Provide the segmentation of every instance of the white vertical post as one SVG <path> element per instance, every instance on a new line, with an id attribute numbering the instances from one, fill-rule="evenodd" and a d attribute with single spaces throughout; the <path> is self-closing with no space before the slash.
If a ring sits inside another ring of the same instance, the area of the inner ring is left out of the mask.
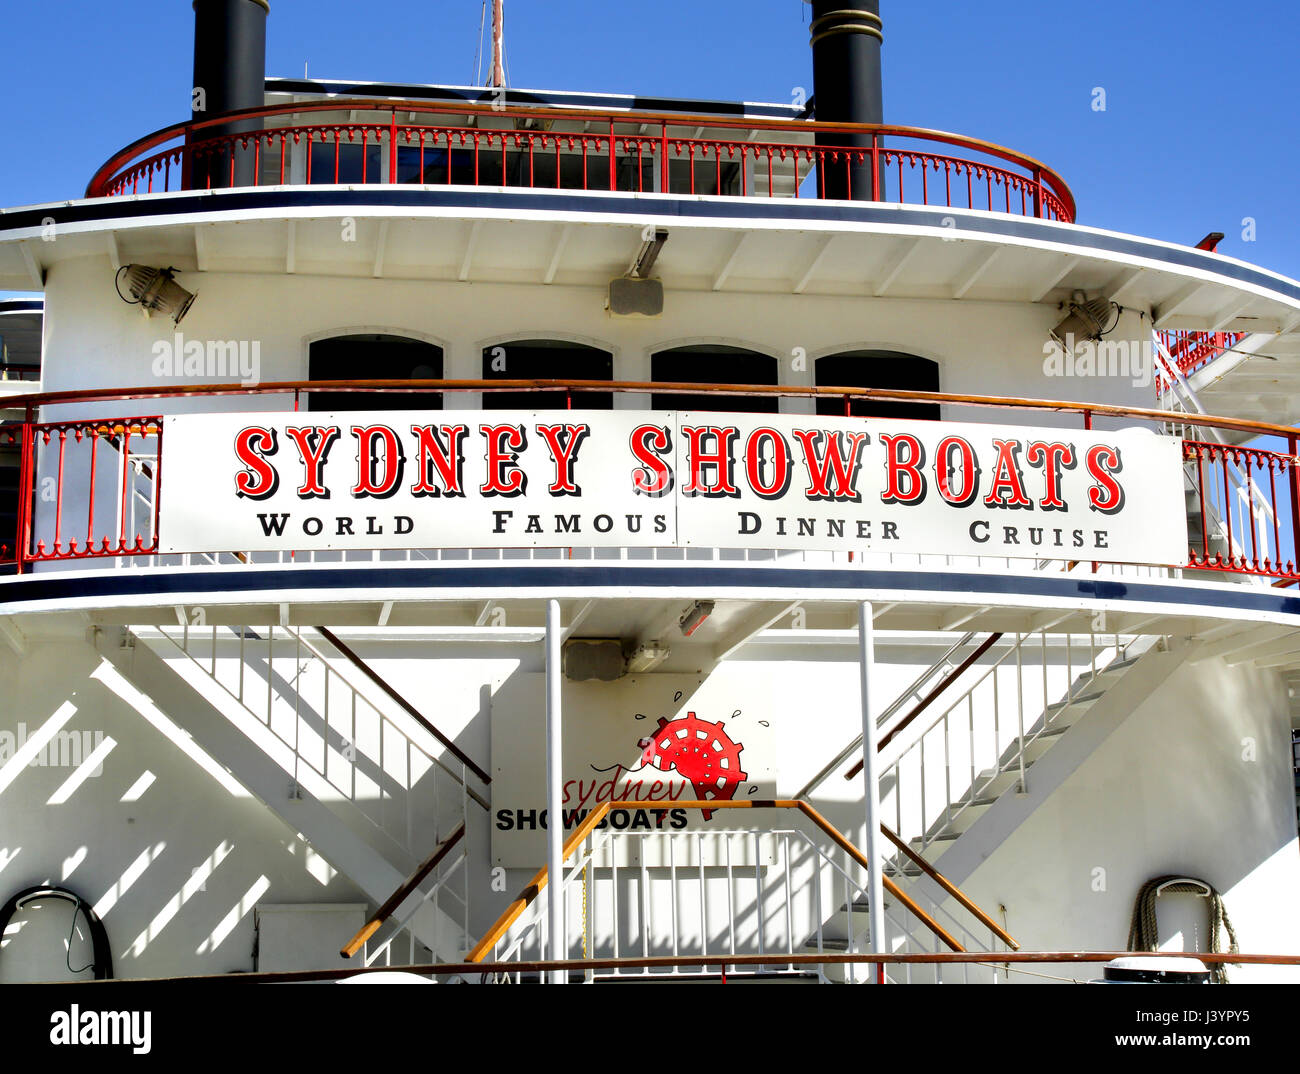
<path id="1" fill-rule="evenodd" d="M 868 861 L 869 945 L 871 953 L 883 953 L 885 949 L 885 934 L 882 871 L 883 862 L 880 853 L 880 828 L 881 824 L 877 762 L 878 737 L 870 684 L 874 665 L 874 629 L 872 604 L 863 601 L 860 606 L 859 637 L 859 651 L 863 732 L 862 738 L 865 814 L 866 823 L 864 849 Z M 880 967 L 873 967 L 869 979 L 873 982 L 880 980 Z"/>
<path id="2" fill-rule="evenodd" d="M 548 898 L 550 947 L 547 955 L 552 959 L 564 958 L 567 953 L 564 912 L 562 851 L 564 836 L 562 808 L 561 635 L 560 605 L 556 599 L 547 602 L 545 646 L 546 702 L 546 776 L 547 790 Z M 552 970 L 547 983 L 558 984 L 566 983 L 567 974 L 561 970 Z"/>

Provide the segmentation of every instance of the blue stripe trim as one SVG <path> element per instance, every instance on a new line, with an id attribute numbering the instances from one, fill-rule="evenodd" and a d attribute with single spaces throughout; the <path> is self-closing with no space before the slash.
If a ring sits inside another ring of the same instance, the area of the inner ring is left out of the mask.
<path id="1" fill-rule="evenodd" d="M 41 297 L 33 299 L 0 299 L 0 315 L 9 314 L 40 314 L 44 312 L 44 301 Z"/>
<path id="2" fill-rule="evenodd" d="M 49 206 L 0 215 L 0 233 L 41 226 L 48 217 L 60 224 L 202 214 L 258 209 L 384 207 L 388 208 L 499 209 L 517 211 L 596 213 L 641 219 L 652 216 L 723 222 L 772 221 L 901 225 L 944 228 L 944 219 L 964 210 L 869 203 L 821 202 L 807 200 L 744 198 L 703 200 L 656 195 L 650 200 L 587 192 L 539 193 L 531 190 L 421 189 L 378 186 L 362 189 L 314 188 L 262 190 L 246 189 L 227 192 L 94 199 L 67 206 Z M 1135 237 L 1086 231 L 1071 225 L 1018 217 L 969 214 L 961 216 L 961 232 L 1068 245 L 1101 253 L 1140 257 L 1183 269 L 1194 269 L 1267 290 L 1300 303 L 1300 283 L 1193 248 L 1166 247 Z"/>
<path id="3" fill-rule="evenodd" d="M 165 597 L 200 592 L 239 594 L 316 590 L 325 598 L 333 591 L 362 589 L 374 592 L 467 589 L 496 592 L 526 589 L 593 588 L 658 591 L 671 587 L 708 592 L 737 588 L 841 591 L 847 594 L 868 590 L 915 593 L 920 597 L 945 593 L 1090 601 L 1123 601 L 1217 608 L 1238 613 L 1269 613 L 1300 616 L 1300 594 L 1280 590 L 1226 589 L 1109 579 L 842 569 L 593 566 L 381 567 L 368 565 L 320 568 L 172 571 L 113 571 L 100 575 L 71 577 L 58 573 L 11 576 L 0 581 L 0 603 L 31 603 L 89 598 Z"/>

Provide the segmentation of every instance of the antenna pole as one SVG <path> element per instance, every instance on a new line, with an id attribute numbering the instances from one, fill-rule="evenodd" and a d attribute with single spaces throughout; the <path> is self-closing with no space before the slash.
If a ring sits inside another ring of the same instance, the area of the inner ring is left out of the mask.
<path id="1" fill-rule="evenodd" d="M 504 0 L 493 0 L 493 61 L 490 86 L 495 87 L 505 87 L 505 81 L 503 55 Z"/>

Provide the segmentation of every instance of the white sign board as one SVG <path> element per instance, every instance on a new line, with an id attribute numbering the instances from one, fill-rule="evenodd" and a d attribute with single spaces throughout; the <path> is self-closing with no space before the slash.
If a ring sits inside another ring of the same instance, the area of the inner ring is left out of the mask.
<path id="1" fill-rule="evenodd" d="M 688 546 L 876 551 L 1177 564 L 1187 557 L 1180 441 L 1142 430 L 1103 432 L 960 423 L 720 413 L 584 411 L 407 412 L 189 415 L 165 418 L 159 535 L 162 552 L 422 548 Z"/>
<path id="2" fill-rule="evenodd" d="M 693 676 L 665 675 L 630 676 L 610 683 L 565 682 L 563 690 L 563 802 L 565 830 L 572 831 L 590 811 L 607 801 L 633 801 L 636 807 L 613 809 L 594 835 L 602 848 L 594 864 L 699 865 L 726 865 L 726 848 L 710 838 L 676 840 L 670 859 L 669 836 L 683 831 L 705 833 L 775 825 L 783 818 L 757 818 L 747 810 L 721 809 L 709 811 L 677 807 L 679 801 L 732 801 L 775 798 L 774 751 L 770 714 L 737 702 L 733 686 Z M 536 869 L 546 860 L 545 675 L 515 674 L 492 698 L 492 855 L 495 864 Z M 773 855 L 769 841 L 732 840 L 732 865 L 770 864 Z"/>

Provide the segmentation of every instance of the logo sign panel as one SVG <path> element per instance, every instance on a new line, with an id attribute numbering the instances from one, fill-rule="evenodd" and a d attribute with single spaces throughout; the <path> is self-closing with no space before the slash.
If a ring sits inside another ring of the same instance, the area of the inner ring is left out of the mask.
<path id="1" fill-rule="evenodd" d="M 630 676 L 612 683 L 565 683 L 562 702 L 564 753 L 562 763 L 563 825 L 568 833 L 604 802 L 621 801 L 633 804 L 612 810 L 596 831 L 596 864 L 701 865 L 725 865 L 727 849 L 719 839 L 678 839 L 670 852 L 670 837 L 681 832 L 715 833 L 753 827 L 753 818 L 734 809 L 687 809 L 676 804 L 685 801 L 726 802 L 775 797 L 775 751 L 771 720 L 737 696 L 735 686 L 685 675 Z M 545 778 L 545 676 L 538 674 L 513 675 L 494 696 L 492 716 L 492 855 L 496 865 L 535 868 L 545 861 L 548 818 Z M 772 859 L 771 840 L 732 839 L 732 864 L 769 864 Z"/>

